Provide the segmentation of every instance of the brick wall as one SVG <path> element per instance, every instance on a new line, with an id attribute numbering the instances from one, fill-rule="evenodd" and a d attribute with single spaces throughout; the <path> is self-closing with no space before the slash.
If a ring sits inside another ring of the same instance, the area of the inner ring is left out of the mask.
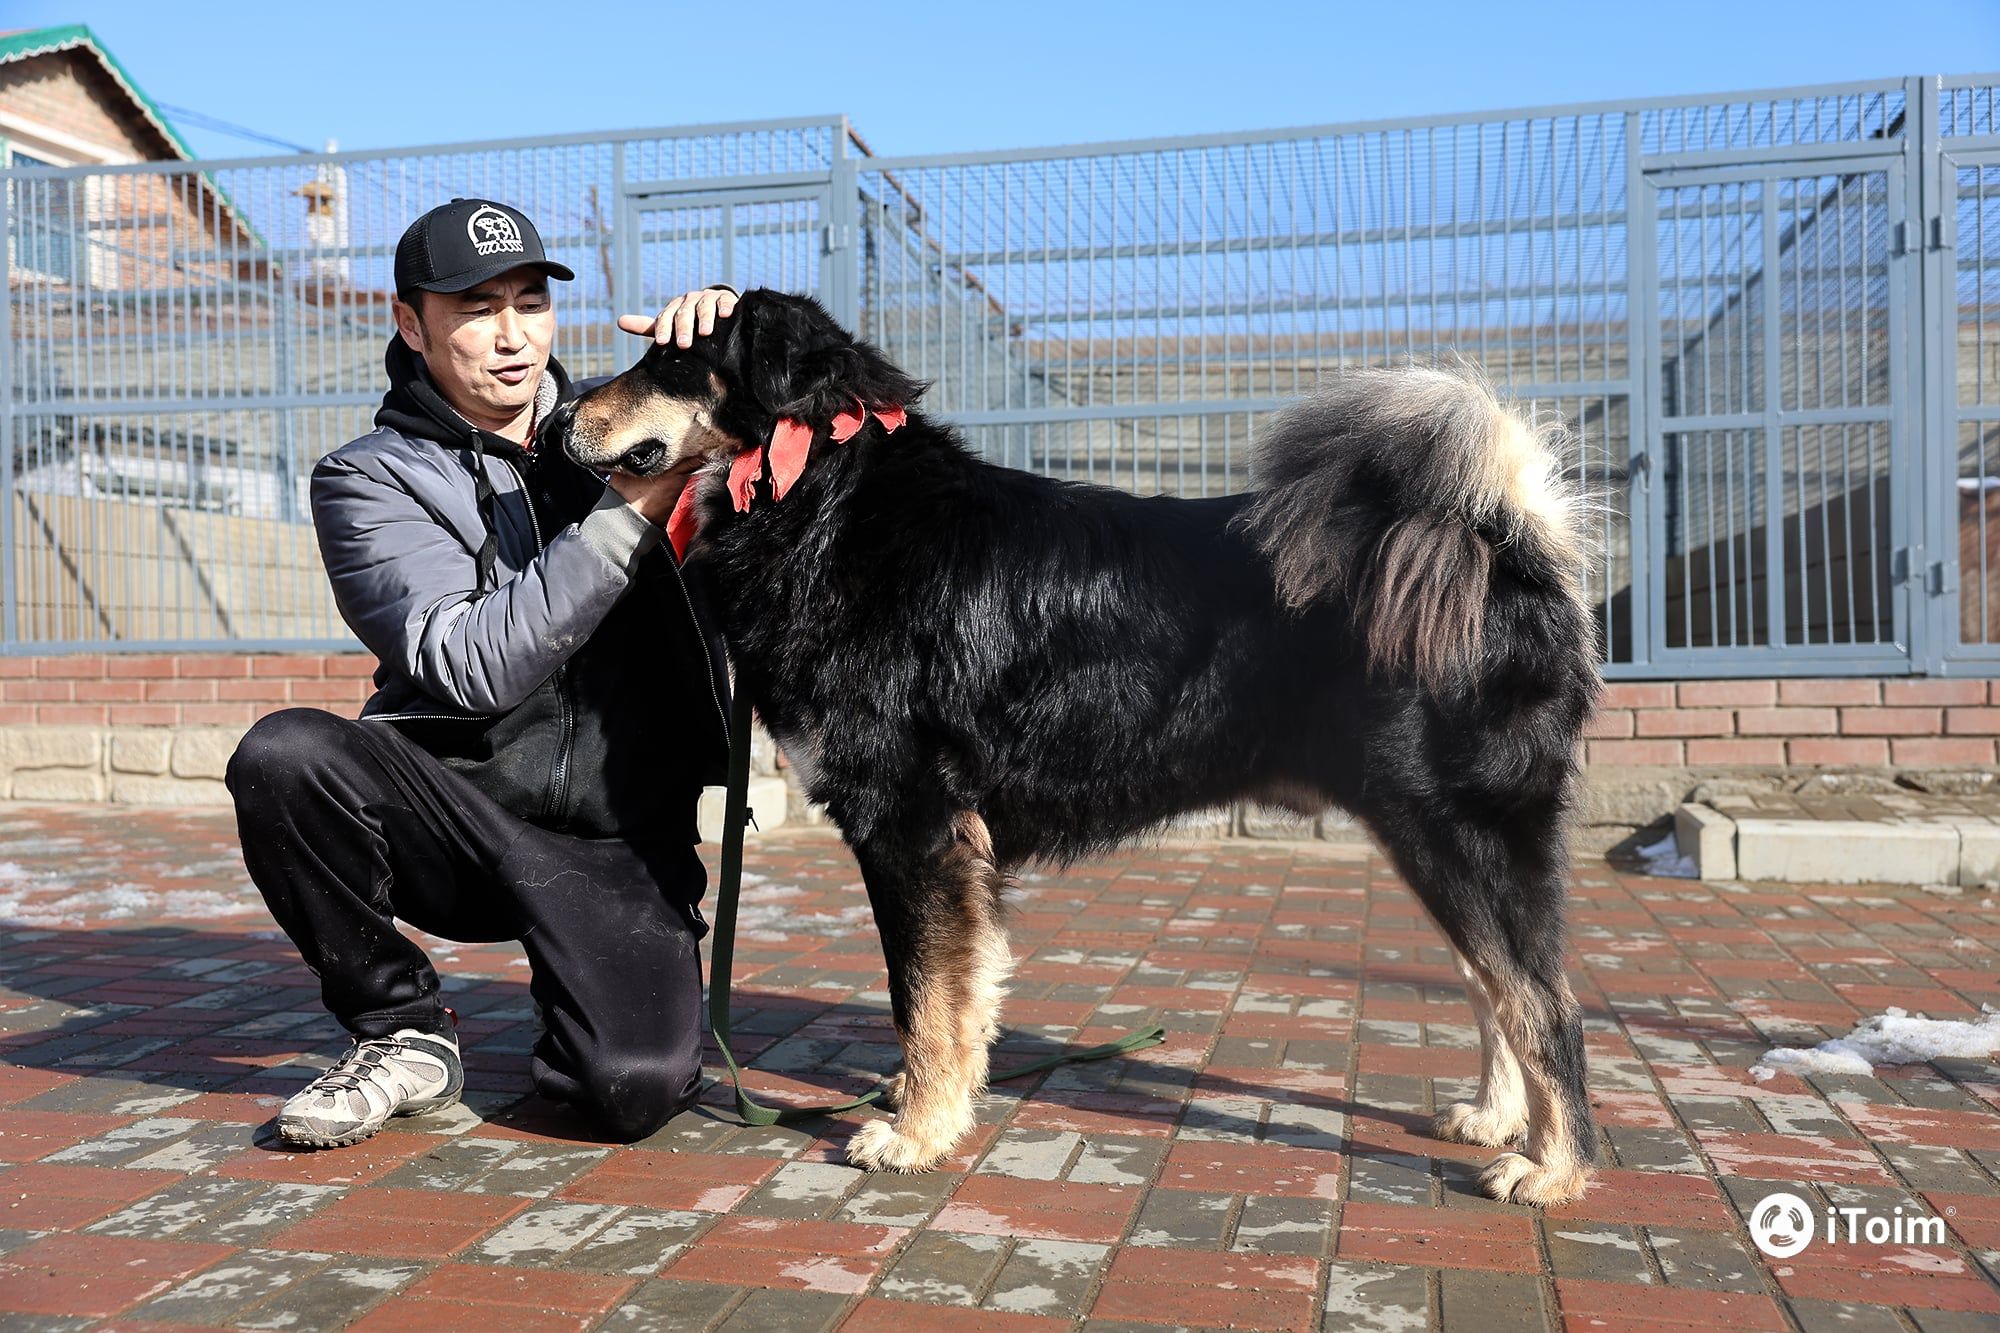
<path id="1" fill-rule="evenodd" d="M 296 705 L 309 705 L 353 717 L 372 692 L 373 657 L 363 653 L 337 654 L 216 654 L 148 655 L 96 654 L 41 657 L 0 657 L 0 726 L 129 727 L 246 727 L 265 714 Z"/>
<path id="2" fill-rule="evenodd" d="M 1586 733 L 1586 761 L 1592 765 L 1694 767 L 1749 765 L 1809 767 L 1990 765 L 1996 760 L 1995 738 L 2000 735 L 2000 679 L 1831 679 L 1628 682 L 1608 684 L 1598 712 Z"/>
<path id="3" fill-rule="evenodd" d="M 1586 760 L 1593 764 L 1636 766 L 1846 766 L 1994 764 L 2000 729 L 2000 679 L 1820 679 L 1610 683 L 1587 734 Z M 261 716 L 293 705 L 309 705 L 353 717 L 372 691 L 373 657 L 362 653 L 300 654 L 208 654 L 168 655 L 95 654 L 41 657 L 0 657 L 0 726 L 247 726 Z"/>
<path id="4" fill-rule="evenodd" d="M 165 156 L 159 136 L 126 101 L 125 96 L 102 70 L 94 56 L 84 51 L 68 50 L 0 66 L 0 108 L 106 148 L 119 150 L 138 160 Z"/>
<path id="5" fill-rule="evenodd" d="M 107 800 L 140 803 L 215 803 L 227 799 L 219 778 L 242 731 L 264 714 L 303 704 L 354 717 L 372 690 L 373 658 L 359 652 L 326 654 L 84 655 L 0 659 L 0 797 L 37 800 Z M 1833 679 L 1609 683 L 1584 745 L 1587 768 L 1586 824 L 1641 826 L 1674 807 L 1693 785 L 1724 770 L 1933 768 L 1993 765 L 2000 736 L 2000 680 Z M 1315 836 L 1289 817 L 1244 806 L 1204 831 L 1212 835 Z M 775 775 L 786 766 L 781 755 L 758 761 L 757 772 Z"/>

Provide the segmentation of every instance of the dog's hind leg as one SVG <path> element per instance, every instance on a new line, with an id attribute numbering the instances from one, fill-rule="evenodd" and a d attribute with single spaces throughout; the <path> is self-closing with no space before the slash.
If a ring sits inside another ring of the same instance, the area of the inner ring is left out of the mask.
<path id="1" fill-rule="evenodd" d="M 1434 1119 L 1434 1132 L 1442 1140 L 1492 1147 L 1502 1146 L 1519 1141 L 1527 1125 L 1528 1105 L 1521 1070 L 1496 1016 L 1482 979 L 1463 954 L 1453 952 L 1477 1021 L 1481 1042 L 1481 1072 L 1475 1101 L 1452 1103 L 1441 1110 Z"/>
<path id="2" fill-rule="evenodd" d="M 1003 877 L 995 864 L 987 828 L 977 815 L 966 811 L 954 818 L 941 844 L 918 851 L 877 843 L 856 849 L 883 939 L 895 1023 L 905 1056 L 905 1070 L 890 1082 L 895 1118 L 866 1123 L 848 1146 L 849 1161 L 868 1169 L 925 1170 L 945 1158 L 973 1123 L 974 1101 L 986 1084 L 989 1045 L 997 1031 L 1000 1000 L 1013 964 L 1000 912 Z"/>
<path id="3" fill-rule="evenodd" d="M 1543 1206 L 1572 1201 L 1586 1189 L 1597 1141 L 1587 1094 L 1581 1013 L 1563 970 L 1566 863 L 1556 811 L 1511 813 L 1504 829 L 1485 825 L 1478 816 L 1441 802 L 1423 801 L 1371 812 L 1369 823 L 1425 906 L 1482 985 L 1497 1031 L 1519 1067 L 1526 1103 L 1525 1151 L 1501 1155 L 1481 1174 L 1481 1188 L 1494 1198 Z"/>

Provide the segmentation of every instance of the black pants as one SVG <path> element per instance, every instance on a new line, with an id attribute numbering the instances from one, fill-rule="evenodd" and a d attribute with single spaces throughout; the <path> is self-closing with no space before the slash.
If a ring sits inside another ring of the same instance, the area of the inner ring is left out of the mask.
<path id="1" fill-rule="evenodd" d="M 531 963 L 530 989 L 546 1024 L 531 1063 L 537 1091 L 580 1108 L 621 1140 L 641 1139 L 693 1102 L 700 1083 L 700 965 L 693 908 L 706 873 L 692 845 L 575 838 L 541 829 L 502 808 L 393 727 L 300 707 L 267 716 L 250 729 L 227 768 L 247 868 L 275 917 L 320 980 L 326 1008 L 356 1036 L 385 1035 L 403 1028 L 447 1032 L 437 976 L 423 952 L 395 928 L 398 917 L 436 936 L 468 942 L 520 939 Z"/>

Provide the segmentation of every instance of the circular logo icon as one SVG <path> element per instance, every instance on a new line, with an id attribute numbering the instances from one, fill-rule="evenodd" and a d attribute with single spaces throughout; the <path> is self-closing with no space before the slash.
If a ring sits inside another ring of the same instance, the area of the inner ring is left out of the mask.
<path id="1" fill-rule="evenodd" d="M 1804 1198 L 1787 1192 L 1779 1192 L 1767 1196 L 1759 1202 L 1750 1217 L 1749 1226 L 1754 1243 L 1767 1256 L 1780 1259 L 1792 1257 L 1806 1249 L 1813 1239 L 1813 1208 Z"/>
<path id="2" fill-rule="evenodd" d="M 476 210 L 467 220 L 467 230 L 477 253 L 486 256 L 501 252 L 518 253 L 523 251 L 523 244 L 519 230 L 511 216 L 489 205 Z"/>

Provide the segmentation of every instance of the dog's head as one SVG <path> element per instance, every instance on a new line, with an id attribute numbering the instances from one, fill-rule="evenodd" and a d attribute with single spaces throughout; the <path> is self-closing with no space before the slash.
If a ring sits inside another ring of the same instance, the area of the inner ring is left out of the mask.
<path id="1" fill-rule="evenodd" d="M 576 400 L 551 425 L 569 456 L 587 467 L 646 475 L 693 470 L 766 446 L 782 419 L 804 423 L 820 443 L 828 438 L 836 417 L 860 405 L 872 410 L 910 406 L 925 388 L 888 362 L 875 348 L 851 336 L 815 300 L 758 288 L 743 294 L 731 316 L 717 321 L 714 332 L 684 349 L 673 343 L 653 346 L 635 366 Z"/>

